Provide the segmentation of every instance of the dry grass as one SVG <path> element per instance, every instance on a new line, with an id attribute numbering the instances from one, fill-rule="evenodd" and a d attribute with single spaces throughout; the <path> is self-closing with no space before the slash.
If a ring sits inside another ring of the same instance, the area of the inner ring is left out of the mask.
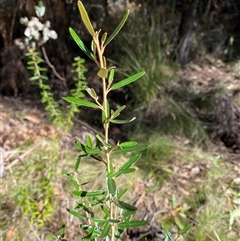
<path id="1" fill-rule="evenodd" d="M 129 192 L 124 196 L 128 200 L 136 200 L 139 207 L 139 215 L 145 212 L 144 208 L 151 206 L 151 210 L 147 212 L 150 220 L 161 229 L 161 221 L 168 221 L 173 235 L 187 223 L 191 222 L 195 225 L 189 232 L 185 240 L 192 241 L 234 241 L 239 240 L 240 219 L 237 215 L 233 216 L 234 210 L 239 209 L 239 184 L 238 180 L 240 171 L 239 166 L 225 162 L 220 155 L 211 154 L 196 147 L 192 147 L 187 140 L 176 138 L 153 135 L 149 139 L 150 149 L 144 153 L 138 165 L 138 173 L 126 175 L 118 184 L 123 187 L 128 186 Z M 74 208 L 76 199 L 71 196 L 72 187 L 63 171 L 69 172 L 73 170 L 76 158 L 78 154 L 76 150 L 62 150 L 57 141 L 51 141 L 43 139 L 36 144 L 28 144 L 19 149 L 6 153 L 6 167 L 4 176 L 1 180 L 1 217 L 0 222 L 3 240 L 8 241 L 17 241 L 46 240 L 46 234 L 58 232 L 62 222 L 66 223 L 68 229 L 67 233 L 69 240 L 78 240 L 81 235 L 78 227 L 79 223 L 77 219 L 72 217 L 65 208 Z M 104 188 L 104 166 L 100 163 L 85 159 L 80 167 L 78 175 L 82 182 L 90 181 L 89 185 L 90 189 Z M 126 161 L 128 157 L 120 156 L 114 156 L 114 165 L 120 165 Z"/>

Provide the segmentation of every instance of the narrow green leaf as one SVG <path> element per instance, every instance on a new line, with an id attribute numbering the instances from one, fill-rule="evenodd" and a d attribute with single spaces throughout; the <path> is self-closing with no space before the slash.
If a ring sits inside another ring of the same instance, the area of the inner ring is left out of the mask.
<path id="1" fill-rule="evenodd" d="M 107 46 L 115 37 L 119 32 L 125 23 L 129 15 L 129 11 L 130 12 L 128 9 L 127 11 L 123 17 L 119 24 L 114 31 L 109 37 L 106 41 L 105 46 Z"/>
<path id="2" fill-rule="evenodd" d="M 48 238 L 57 239 L 59 237 L 57 235 L 53 234 L 47 234 L 46 238 L 47 237 Z"/>
<path id="3" fill-rule="evenodd" d="M 67 207 L 67 211 L 74 216 L 80 219 L 85 219 L 85 217 L 81 214 L 71 209 L 68 209 Z"/>
<path id="4" fill-rule="evenodd" d="M 163 221 L 162 224 L 162 226 L 166 235 L 169 239 L 170 241 L 171 239 L 171 234 L 167 225 L 166 222 Z"/>
<path id="5" fill-rule="evenodd" d="M 95 160 L 101 162 L 103 162 L 104 161 L 102 157 L 100 155 L 94 154 L 95 155 L 90 155 L 90 157 L 91 157 Z"/>
<path id="6" fill-rule="evenodd" d="M 118 200 L 119 199 L 126 193 L 128 189 L 126 188 L 124 188 L 124 189 L 118 192 L 117 195 Z"/>
<path id="7" fill-rule="evenodd" d="M 192 228 L 193 224 L 191 223 L 188 224 L 184 226 L 184 227 L 180 232 L 181 235 L 185 234 Z"/>
<path id="8" fill-rule="evenodd" d="M 107 32 L 104 32 L 101 38 L 101 44 L 103 45 L 105 43 L 107 36 Z"/>
<path id="9" fill-rule="evenodd" d="M 96 134 L 96 138 L 103 144 L 104 142 L 103 138 L 98 134 Z"/>
<path id="10" fill-rule="evenodd" d="M 69 31 L 72 37 L 81 50 L 91 59 L 94 61 L 94 54 L 87 48 L 83 42 L 79 37 L 75 31 L 71 28 L 69 28 Z"/>
<path id="11" fill-rule="evenodd" d="M 67 97 L 63 97 L 63 99 L 71 103 L 74 103 L 78 105 L 87 107 L 94 108 L 98 109 L 99 107 L 98 105 L 92 102 L 80 99 L 73 97 L 69 96 Z"/>
<path id="12" fill-rule="evenodd" d="M 107 186 L 108 190 L 110 193 L 110 194 L 114 196 L 116 192 L 116 184 L 113 178 L 107 178 Z"/>
<path id="13" fill-rule="evenodd" d="M 34 81 L 39 79 L 39 76 L 33 76 L 29 78 L 30 81 Z"/>
<path id="14" fill-rule="evenodd" d="M 30 70 L 35 70 L 35 66 L 27 66 L 27 69 Z"/>
<path id="15" fill-rule="evenodd" d="M 72 194 L 76 196 L 87 197 L 94 197 L 103 195 L 105 192 L 106 191 L 100 190 L 86 191 L 80 190 L 82 191 L 76 191 L 78 190 L 72 192 Z"/>
<path id="16" fill-rule="evenodd" d="M 116 119 L 109 121 L 116 124 L 122 124 L 129 123 L 136 119 L 134 116 L 133 118 L 126 120 L 118 120 Z"/>
<path id="17" fill-rule="evenodd" d="M 92 214 L 92 212 L 84 203 L 77 201 L 77 205 L 76 208 L 79 208 L 90 214 Z"/>
<path id="18" fill-rule="evenodd" d="M 101 208 L 108 218 L 110 216 L 110 212 L 108 208 L 107 208 L 103 205 L 101 205 Z"/>
<path id="19" fill-rule="evenodd" d="M 91 138 L 88 134 L 86 137 L 86 139 L 87 147 L 92 148 L 93 148 L 93 143 Z"/>
<path id="20" fill-rule="evenodd" d="M 75 180 L 75 178 L 72 173 L 68 173 L 67 176 L 69 177 L 70 181 L 76 190 L 80 189 L 79 188 L 78 182 Z"/>
<path id="21" fill-rule="evenodd" d="M 105 223 L 105 219 L 101 218 L 93 217 L 92 216 L 91 221 L 99 224 L 100 226 L 104 224 Z"/>
<path id="22" fill-rule="evenodd" d="M 85 152 L 85 145 L 79 141 L 75 141 L 75 145 L 81 150 Z"/>
<path id="23" fill-rule="evenodd" d="M 82 151 L 89 156 L 89 155 L 93 155 L 100 154 L 102 151 L 99 147 L 91 148 L 88 147 L 78 141 L 75 141 L 75 145 Z"/>
<path id="24" fill-rule="evenodd" d="M 134 206 L 122 201 L 118 200 L 114 200 L 115 205 L 122 209 L 130 211 L 136 211 L 137 209 L 138 208 Z"/>
<path id="25" fill-rule="evenodd" d="M 108 88 L 110 88 L 112 81 L 113 83 L 115 71 L 113 67 L 112 70 L 111 68 L 109 73 L 108 80 Z"/>
<path id="26" fill-rule="evenodd" d="M 114 219 L 109 219 L 107 220 L 111 223 L 119 223 L 121 221 Z"/>
<path id="27" fill-rule="evenodd" d="M 66 230 L 65 224 L 63 223 L 60 230 L 60 234 L 62 238 L 65 236 Z"/>
<path id="28" fill-rule="evenodd" d="M 137 170 L 134 168 L 127 168 L 129 169 L 120 170 L 117 172 L 116 177 L 118 177 L 122 175 L 122 174 L 126 174 L 131 173 Z"/>
<path id="29" fill-rule="evenodd" d="M 49 69 L 41 67 L 40 67 L 38 68 L 40 72 L 41 71 L 45 72 Z"/>
<path id="30" fill-rule="evenodd" d="M 141 155 L 142 154 L 138 154 L 132 157 L 124 164 L 118 169 L 120 170 L 124 170 L 128 169 L 136 162 L 140 159 Z"/>
<path id="31" fill-rule="evenodd" d="M 92 37 L 96 36 L 95 35 L 95 32 L 91 22 L 89 18 L 88 14 L 84 6 L 81 1 L 78 1 L 78 6 L 80 13 L 82 19 L 85 26 Z"/>
<path id="32" fill-rule="evenodd" d="M 120 147 L 122 148 L 136 146 L 137 144 L 137 142 L 133 141 L 128 141 L 120 143 Z"/>
<path id="33" fill-rule="evenodd" d="M 48 77 L 42 74 L 41 73 L 40 78 L 43 80 L 48 80 Z M 50 87 L 49 88 L 50 90 Z"/>
<path id="34" fill-rule="evenodd" d="M 132 157 L 124 164 L 118 169 L 120 170 L 124 170 L 129 168 L 130 167 L 141 158 L 141 154 L 137 154 L 139 155 L 136 155 Z"/>
<path id="35" fill-rule="evenodd" d="M 118 82 L 111 86 L 113 87 L 109 88 L 112 90 L 115 90 L 127 85 L 135 81 L 144 75 L 146 73 L 143 71 L 138 73 L 137 73 L 125 79 Z"/>
<path id="36" fill-rule="evenodd" d="M 81 160 L 81 156 L 79 156 L 78 155 L 77 160 L 75 164 L 74 170 L 77 171 L 79 167 Z"/>
<path id="37" fill-rule="evenodd" d="M 131 220 L 133 221 L 123 222 L 122 222 L 118 224 L 118 228 L 123 229 L 137 227 L 144 226 L 148 224 L 148 222 L 143 220 Z"/>
<path id="38" fill-rule="evenodd" d="M 106 68 L 102 68 L 98 71 L 97 75 L 101 78 L 106 78 L 108 75 L 108 70 Z"/>
<path id="39" fill-rule="evenodd" d="M 122 105 L 124 106 L 119 107 L 114 113 L 112 117 L 112 119 L 114 119 L 120 115 L 121 111 L 123 111 L 126 107 L 126 105 Z"/>
<path id="40" fill-rule="evenodd" d="M 147 146 L 149 145 L 141 144 L 143 145 L 138 145 L 130 147 L 122 148 L 115 149 L 113 152 L 116 153 L 125 153 L 135 151 L 141 151 L 149 147 Z"/>
<path id="41" fill-rule="evenodd" d="M 98 98 L 97 97 L 97 95 L 94 89 L 92 88 L 86 87 L 85 89 L 90 96 L 94 99 Z"/>
<path id="42" fill-rule="evenodd" d="M 109 233 L 111 228 L 111 224 L 106 220 L 102 231 L 100 235 L 100 238 L 105 238 Z"/>

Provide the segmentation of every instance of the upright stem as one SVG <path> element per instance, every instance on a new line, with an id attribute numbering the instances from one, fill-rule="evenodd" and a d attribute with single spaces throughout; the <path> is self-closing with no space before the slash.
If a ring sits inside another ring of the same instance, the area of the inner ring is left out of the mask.
<path id="1" fill-rule="evenodd" d="M 107 89 L 106 82 L 106 78 L 102 78 L 102 82 L 103 100 L 103 107 L 104 121 L 103 125 L 105 133 L 104 132 L 105 139 L 105 143 L 108 144 L 109 140 L 109 123 L 108 118 L 109 118 L 108 114 L 107 95 L 108 94 Z M 100 47 L 99 39 L 97 35 L 97 38 L 94 38 L 98 54 L 99 60 L 99 65 L 100 69 L 102 68 L 106 68 L 106 66 L 104 66 L 103 56 L 104 48 L 103 46 Z M 110 219 L 115 219 L 114 211 L 114 204 L 112 200 L 113 198 L 111 194 L 109 192 L 110 205 L 109 210 L 110 208 Z M 106 155 L 107 171 L 109 174 L 110 170 L 110 154 L 109 150 L 106 150 Z M 111 241 L 114 241 L 115 229 L 115 224 L 111 225 Z"/>

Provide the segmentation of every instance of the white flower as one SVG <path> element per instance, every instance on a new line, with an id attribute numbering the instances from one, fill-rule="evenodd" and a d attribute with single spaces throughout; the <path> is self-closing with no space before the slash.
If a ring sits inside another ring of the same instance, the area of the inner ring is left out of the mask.
<path id="1" fill-rule="evenodd" d="M 24 17 L 20 18 L 20 23 L 26 25 L 27 25 L 28 21 L 29 21 L 27 17 Z"/>
<path id="2" fill-rule="evenodd" d="M 50 28 L 51 24 L 50 21 L 46 21 L 45 26 L 48 28 Z"/>
<path id="3" fill-rule="evenodd" d="M 49 37 L 53 39 L 57 39 L 58 35 L 57 34 L 54 30 L 51 30 L 49 33 Z"/>

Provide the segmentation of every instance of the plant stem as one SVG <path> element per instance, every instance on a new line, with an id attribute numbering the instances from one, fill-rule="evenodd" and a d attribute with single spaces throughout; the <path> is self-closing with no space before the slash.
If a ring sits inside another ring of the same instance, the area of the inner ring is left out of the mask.
<path id="1" fill-rule="evenodd" d="M 102 82 L 103 100 L 103 105 L 104 123 L 103 122 L 104 131 L 105 143 L 108 144 L 109 140 L 109 122 L 108 117 L 109 119 L 108 112 L 107 96 L 108 94 L 106 82 L 106 78 L 102 78 Z M 103 58 L 104 48 L 103 46 L 100 46 L 98 33 L 97 35 L 94 39 L 94 43 L 95 42 L 98 55 L 99 59 L 99 69 L 106 68 L 106 66 L 104 66 L 104 62 Z M 110 219 L 115 219 L 114 210 L 113 196 L 109 193 L 110 205 L 109 210 L 110 208 Z M 111 152 L 108 151 L 110 150 L 106 150 L 106 155 L 107 171 L 109 174 L 110 170 L 110 158 Z M 112 226 L 111 224 L 111 241 L 114 241 L 115 227 L 114 223 Z"/>

